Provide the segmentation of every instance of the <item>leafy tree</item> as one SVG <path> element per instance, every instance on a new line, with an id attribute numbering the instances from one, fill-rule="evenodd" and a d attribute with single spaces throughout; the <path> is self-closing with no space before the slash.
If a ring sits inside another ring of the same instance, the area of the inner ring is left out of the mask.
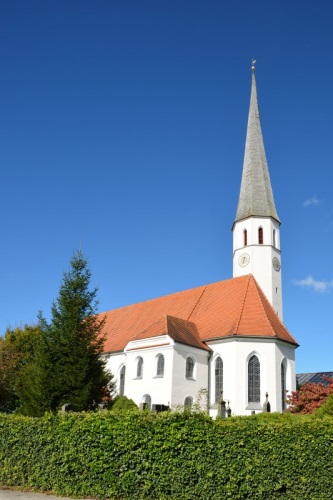
<path id="1" fill-rule="evenodd" d="M 325 376 L 327 384 L 321 383 L 306 383 L 301 386 L 299 390 L 291 393 L 287 400 L 289 407 L 288 411 L 292 413 L 310 414 L 315 412 L 327 400 L 329 396 L 333 394 L 333 379 Z"/>
<path id="2" fill-rule="evenodd" d="M 42 415 L 46 411 L 57 411 L 64 403 L 70 403 L 78 411 L 93 409 L 106 397 L 106 387 L 113 387 L 112 376 L 105 368 L 106 359 L 101 356 L 105 339 L 102 332 L 105 320 L 96 315 L 97 302 L 96 298 L 97 288 L 90 290 L 91 273 L 86 260 L 81 251 L 77 251 L 70 262 L 70 271 L 64 273 L 57 300 L 53 304 L 51 311 L 53 315 L 49 324 L 40 312 L 39 319 L 39 326 L 42 332 L 36 351 L 34 362 L 27 366 L 25 373 L 26 377 L 22 382 L 19 395 L 22 402 L 21 412 L 25 414 L 36 416 Z"/>
<path id="3" fill-rule="evenodd" d="M 321 406 L 316 410 L 315 414 L 320 417 L 327 416 L 332 416 L 333 418 L 333 394 L 331 394 Z"/>
<path id="4" fill-rule="evenodd" d="M 3 338 L 0 338 L 0 411 L 10 413 L 16 410 L 19 405 L 19 399 L 17 393 L 18 388 L 21 382 L 22 372 L 28 364 L 32 362 L 37 341 L 41 334 L 40 328 L 35 325 L 26 325 L 21 328 L 19 327 L 12 329 L 7 329 Z"/>

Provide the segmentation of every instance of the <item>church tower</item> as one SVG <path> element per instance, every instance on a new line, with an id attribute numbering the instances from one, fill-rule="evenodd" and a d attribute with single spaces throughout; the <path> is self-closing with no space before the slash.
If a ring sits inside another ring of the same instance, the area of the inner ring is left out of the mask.
<path id="1" fill-rule="evenodd" d="M 280 235 L 280 221 L 275 206 L 263 141 L 258 105 L 254 61 L 252 67 L 252 84 L 243 169 L 240 192 L 236 216 L 233 226 L 233 278 L 249 274 L 253 275 L 282 321 L 282 295 Z"/>

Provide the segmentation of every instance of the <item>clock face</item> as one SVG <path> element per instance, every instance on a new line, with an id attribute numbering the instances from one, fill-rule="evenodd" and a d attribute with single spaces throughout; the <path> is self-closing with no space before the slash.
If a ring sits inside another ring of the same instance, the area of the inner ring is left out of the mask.
<path id="1" fill-rule="evenodd" d="M 238 263 L 240 267 L 244 267 L 247 266 L 250 261 L 250 257 L 248 253 L 245 253 L 241 254 L 238 260 Z"/>
<path id="2" fill-rule="evenodd" d="M 276 271 L 279 271 L 281 269 L 281 265 L 279 259 L 276 257 L 274 257 L 272 261 L 273 266 Z"/>

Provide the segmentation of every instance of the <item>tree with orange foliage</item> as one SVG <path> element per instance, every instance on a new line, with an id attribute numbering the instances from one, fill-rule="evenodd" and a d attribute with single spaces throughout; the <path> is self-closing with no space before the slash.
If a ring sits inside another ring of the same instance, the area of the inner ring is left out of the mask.
<path id="1" fill-rule="evenodd" d="M 288 411 L 292 413 L 311 414 L 315 412 L 333 393 L 333 378 L 323 376 L 327 383 L 311 383 L 311 382 L 303 384 L 298 390 L 293 392 L 288 396 L 287 401 L 289 406 Z"/>

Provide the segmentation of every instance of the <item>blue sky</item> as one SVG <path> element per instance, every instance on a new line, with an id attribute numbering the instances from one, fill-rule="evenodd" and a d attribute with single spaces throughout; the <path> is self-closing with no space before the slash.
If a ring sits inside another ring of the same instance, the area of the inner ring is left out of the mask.
<path id="1" fill-rule="evenodd" d="M 0 116 L 1 225 L 0 268 L 0 331 L 35 321 L 39 309 L 47 316 L 73 252 L 81 247 L 90 262 L 93 284 L 99 287 L 100 311 L 232 277 L 232 224 L 235 217 L 240 186 L 251 83 L 251 57 L 257 60 L 256 77 L 264 140 L 278 214 L 282 222 L 281 232 L 284 322 L 301 346 L 297 351 L 297 372 L 332 370 L 333 334 L 333 195 L 333 149 L 332 145 L 333 87 L 333 5 L 328 1 L 239 2 L 167 0 L 24 1 L 2 0 L 0 10 L 0 63 L 1 73 Z"/>

